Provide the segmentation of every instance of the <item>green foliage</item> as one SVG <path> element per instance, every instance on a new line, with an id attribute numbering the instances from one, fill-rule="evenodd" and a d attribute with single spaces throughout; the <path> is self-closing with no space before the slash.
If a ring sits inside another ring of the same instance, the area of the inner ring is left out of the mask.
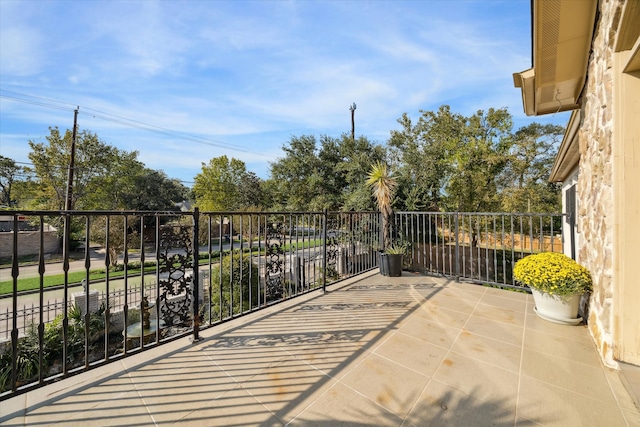
<path id="1" fill-rule="evenodd" d="M 73 209 L 90 210 L 106 209 L 175 210 L 175 203 L 185 200 L 188 196 L 188 189 L 178 181 L 169 179 L 164 172 L 145 168 L 144 164 L 137 159 L 138 152 L 120 150 L 100 140 L 96 134 L 83 130 L 77 134 L 75 155 L 72 205 Z M 26 172 L 34 172 L 35 180 L 32 185 L 22 185 L 19 189 L 33 193 L 28 197 L 34 208 L 58 210 L 64 208 L 66 199 L 67 177 L 73 133 L 67 129 L 63 136 L 57 127 L 51 127 L 45 143 L 29 142 L 31 149 L 29 157 L 34 166 Z"/>
<path id="2" fill-rule="evenodd" d="M 407 250 L 407 246 L 406 245 L 398 244 L 392 244 L 387 247 L 386 248 L 384 252 L 388 254 L 405 254 Z"/>
<path id="3" fill-rule="evenodd" d="M 561 208 L 561 201 L 560 184 L 547 182 L 548 181 L 558 147 L 565 129 L 556 125 L 533 123 L 520 129 L 514 134 L 507 167 L 499 179 L 502 189 L 502 210 L 506 212 L 559 212 Z"/>
<path id="4" fill-rule="evenodd" d="M 22 383 L 28 383 L 36 380 L 39 374 L 39 367 L 40 353 L 38 328 L 32 323 L 24 337 L 20 338 L 18 343 L 17 364 L 17 382 Z M 43 373 L 44 378 L 57 372 L 52 371 L 54 365 L 59 366 L 63 355 L 63 321 L 64 317 L 61 313 L 51 322 L 44 324 L 43 333 L 42 359 Z M 72 368 L 84 363 L 85 349 L 85 323 L 80 307 L 74 306 L 69 309 L 68 317 L 67 350 L 67 365 Z M 105 308 L 103 304 L 97 312 L 91 314 L 89 318 L 89 350 L 99 349 L 104 343 L 103 339 L 105 326 Z M 11 374 L 11 350 L 9 346 L 0 356 L 0 392 L 4 392 L 10 386 Z"/>
<path id="5" fill-rule="evenodd" d="M 383 218 L 383 227 L 384 248 L 388 247 L 390 243 L 391 231 L 391 216 L 393 212 L 391 204 L 396 189 L 397 183 L 396 179 L 392 174 L 387 165 L 381 162 L 377 162 L 372 166 L 370 171 L 367 176 L 366 184 L 370 187 L 375 198 Z"/>
<path id="6" fill-rule="evenodd" d="M 171 179 L 162 171 L 154 170 L 146 168 L 141 165 L 135 172 L 129 176 L 128 191 L 122 193 L 120 199 L 122 208 L 136 210 L 176 210 L 176 203 L 189 199 L 189 191 L 178 179 Z"/>
<path id="7" fill-rule="evenodd" d="M 106 248 L 108 246 L 109 261 L 111 266 L 116 266 L 118 263 L 118 256 L 125 251 L 125 216 L 116 215 L 114 216 L 99 216 L 93 219 L 90 225 L 90 233 L 91 241 L 96 242 Z M 130 225 L 136 225 L 135 217 L 128 217 L 127 242 L 128 248 L 140 246 L 140 234 Z"/>
<path id="8" fill-rule="evenodd" d="M 514 267 L 513 274 L 516 280 L 532 288 L 554 295 L 564 296 L 575 294 L 580 294 L 592 291 L 592 280 L 589 271 L 569 257 L 560 253 L 544 252 L 527 256 L 518 261 Z"/>
<path id="9" fill-rule="evenodd" d="M 251 307 L 257 307 L 259 300 L 258 284 L 259 282 L 259 271 L 257 266 L 252 263 L 250 255 L 243 254 L 239 251 L 235 251 L 223 257 L 221 263 L 212 269 L 211 282 L 211 307 L 212 315 L 215 319 L 222 309 L 222 318 L 239 314 Z"/>
<path id="10" fill-rule="evenodd" d="M 204 211 L 231 211 L 261 204 L 260 198 L 252 199 L 261 193 L 261 180 L 254 174 L 247 171 L 244 161 L 223 156 L 210 159 L 208 164 L 202 163 L 202 170 L 195 177 L 193 191 L 197 206 Z"/>
<path id="11" fill-rule="evenodd" d="M 24 172 L 24 167 L 18 166 L 14 160 L 0 155 L 0 206 L 9 206 L 13 205 L 14 199 L 12 193 L 12 189 L 15 182 L 20 179 L 21 174 Z"/>
<path id="12" fill-rule="evenodd" d="M 84 130 L 77 133 L 74 166 L 74 177 L 72 203 L 73 209 L 107 209 L 113 207 L 114 200 L 105 196 L 110 189 L 114 189 L 114 180 L 120 176 L 117 171 L 121 163 L 127 163 L 126 167 L 120 169 L 128 171 L 132 170 L 131 163 L 140 164 L 136 160 L 137 152 L 128 153 L 120 150 L 101 141 L 96 134 Z M 70 160 L 70 154 L 72 142 L 72 133 L 69 129 L 62 136 L 57 127 L 51 127 L 46 144 L 29 141 L 31 151 L 29 158 L 33 165 L 40 192 L 37 201 L 38 207 L 57 210 L 65 207 L 67 184 L 67 173 Z"/>
<path id="13" fill-rule="evenodd" d="M 334 210 L 371 210 L 373 206 L 370 194 L 365 183 L 366 175 L 362 171 L 368 169 L 372 162 L 383 161 L 386 152 L 383 147 L 372 143 L 363 136 L 354 140 L 349 136 L 343 134 L 340 139 L 323 136 L 318 140 L 313 136 L 305 135 L 300 137 L 294 137 L 282 148 L 286 155 L 271 164 L 271 177 L 268 181 L 267 186 L 272 208 L 276 210 L 304 210 L 318 211 L 323 209 Z"/>
<path id="14" fill-rule="evenodd" d="M 513 133 L 511 116 L 506 109 L 480 110 L 469 116 L 453 113 L 446 104 L 437 111 L 421 111 L 421 115 L 415 123 L 405 114 L 398 120 L 402 129 L 392 131 L 390 141 L 390 160 L 397 165 L 398 190 L 393 208 L 412 211 L 515 212 L 557 212 L 560 208 L 559 187 L 546 182 L 557 148 L 562 130 L 560 126 L 531 124 Z"/>

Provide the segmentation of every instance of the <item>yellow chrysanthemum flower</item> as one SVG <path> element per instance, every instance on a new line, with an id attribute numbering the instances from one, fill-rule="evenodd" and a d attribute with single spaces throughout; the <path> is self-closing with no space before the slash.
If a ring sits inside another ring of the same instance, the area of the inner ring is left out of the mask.
<path id="1" fill-rule="evenodd" d="M 541 291 L 563 296 L 577 293 L 581 294 L 592 290 L 592 280 L 589 271 L 569 257 L 560 253 L 544 252 L 527 256 L 516 263 L 513 272 L 515 280 L 523 284 Z"/>

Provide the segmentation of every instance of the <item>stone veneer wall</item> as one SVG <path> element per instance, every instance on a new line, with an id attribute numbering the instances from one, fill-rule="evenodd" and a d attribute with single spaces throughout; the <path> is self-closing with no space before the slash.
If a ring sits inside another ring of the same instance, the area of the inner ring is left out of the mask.
<path id="1" fill-rule="evenodd" d="M 40 242 L 40 232 L 36 231 L 32 232 L 18 232 L 18 256 L 35 255 L 39 254 Z M 13 253 L 13 232 L 0 232 L 0 258 L 11 258 Z M 60 241 L 56 231 L 44 231 L 44 253 L 47 254 L 58 252 L 60 248 Z"/>
<path id="2" fill-rule="evenodd" d="M 582 122 L 579 132 L 580 166 L 577 191 L 579 199 L 578 205 L 578 225 L 582 235 L 579 244 L 577 257 L 579 262 L 590 270 L 594 283 L 594 290 L 590 299 L 588 326 L 605 365 L 616 367 L 617 363 L 613 358 L 613 294 L 614 290 L 612 257 L 615 219 L 614 219 L 612 134 L 613 130 L 613 89 L 612 85 L 613 73 L 613 48 L 623 0 L 599 0 L 599 16 L 588 67 L 586 87 L 581 100 Z"/>

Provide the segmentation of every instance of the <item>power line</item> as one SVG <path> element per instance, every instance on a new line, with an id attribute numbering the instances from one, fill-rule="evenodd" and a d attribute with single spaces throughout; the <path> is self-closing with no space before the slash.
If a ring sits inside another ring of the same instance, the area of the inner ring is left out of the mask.
<path id="1" fill-rule="evenodd" d="M 122 116 L 104 112 L 86 107 L 82 107 L 79 113 L 98 119 L 145 131 L 153 132 L 162 135 L 171 136 L 205 145 L 228 149 L 246 153 L 251 153 L 270 158 L 274 156 L 262 153 L 247 150 L 239 146 L 222 141 L 181 132 L 139 121 Z M 77 105 L 47 98 L 34 96 L 6 90 L 0 88 L 0 91 L 18 96 L 7 95 L 0 93 L 0 97 L 23 103 L 65 111 L 74 111 Z M 85 110 L 93 112 L 85 112 Z"/>

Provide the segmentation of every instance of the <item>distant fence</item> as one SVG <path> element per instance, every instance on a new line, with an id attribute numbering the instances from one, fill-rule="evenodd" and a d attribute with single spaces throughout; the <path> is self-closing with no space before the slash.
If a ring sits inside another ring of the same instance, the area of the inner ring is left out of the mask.
<path id="1" fill-rule="evenodd" d="M 17 311 L 18 326 L 19 336 L 24 336 L 33 325 L 37 326 L 40 321 L 40 305 L 33 303 L 29 305 L 22 305 Z M 108 298 L 104 291 L 98 292 L 97 304 L 99 306 L 103 304 L 109 306 L 113 312 L 121 311 L 124 306 L 125 298 L 125 289 L 110 291 Z M 65 311 L 65 305 L 63 300 L 54 299 L 53 301 L 48 301 L 42 305 L 42 314 L 45 324 L 52 322 L 57 316 L 62 315 Z M 0 314 L 0 341 L 9 339 L 11 335 L 13 316 L 12 310 L 7 306 Z M 141 291 L 140 286 L 132 286 L 127 289 L 127 304 L 134 306 L 139 305 L 141 300 Z M 145 294 L 154 299 L 156 298 L 156 283 L 145 284 Z M 66 307 L 70 309 L 77 303 L 72 296 L 67 302 Z"/>

